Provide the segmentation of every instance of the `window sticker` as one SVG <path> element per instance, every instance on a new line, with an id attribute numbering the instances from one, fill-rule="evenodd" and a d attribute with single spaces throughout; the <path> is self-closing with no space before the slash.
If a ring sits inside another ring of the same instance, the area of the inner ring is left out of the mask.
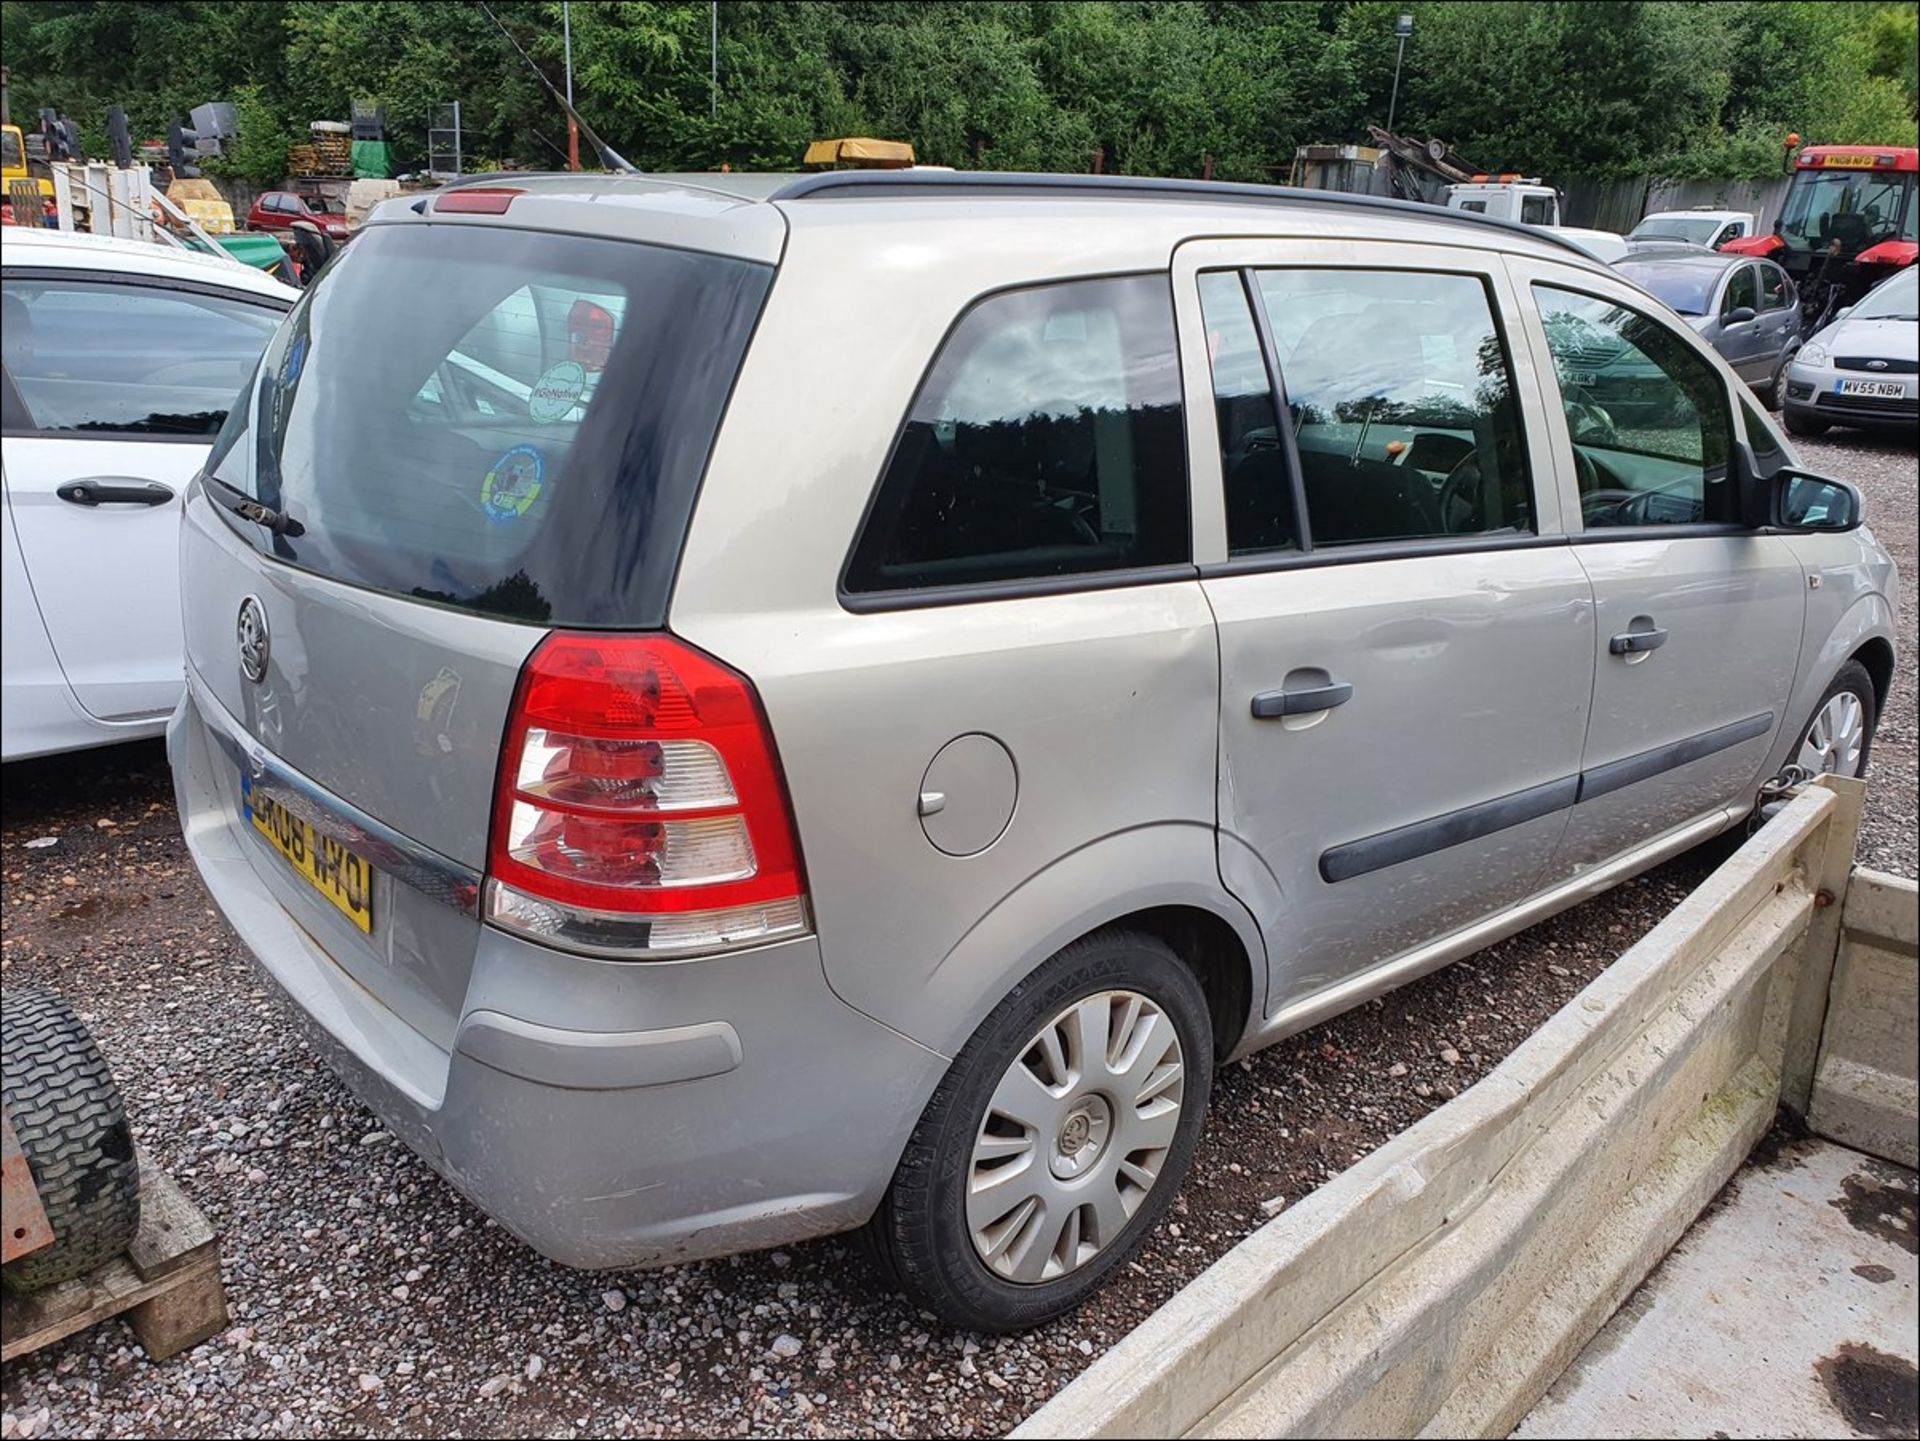
<path id="1" fill-rule="evenodd" d="M 511 448 L 496 460 L 486 473 L 480 495 L 482 509 L 491 521 L 514 522 L 527 514 L 543 490 L 545 462 L 542 452 L 534 446 L 522 444 Z"/>
<path id="2" fill-rule="evenodd" d="M 567 360 L 554 364 L 539 377 L 532 388 L 528 403 L 530 417 L 536 422 L 551 423 L 564 420 L 575 408 L 585 387 L 587 376 L 586 368 L 579 361 Z"/>

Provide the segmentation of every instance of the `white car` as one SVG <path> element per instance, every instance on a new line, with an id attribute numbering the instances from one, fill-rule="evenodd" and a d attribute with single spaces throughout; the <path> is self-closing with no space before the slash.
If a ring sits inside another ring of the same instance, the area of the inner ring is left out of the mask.
<path id="1" fill-rule="evenodd" d="M 183 668 L 178 586 L 179 495 L 204 461 L 223 419 L 298 291 L 238 263 L 129 240 L 8 227 L 0 241 L 0 334 L 5 370 L 0 376 L 0 482 L 4 488 L 4 591 L 0 637 L 0 759 L 15 759 L 159 735 L 183 690 Z"/>
<path id="2" fill-rule="evenodd" d="M 1587 253 L 1603 263 L 1610 265 L 1627 257 L 1631 251 L 1626 238 L 1614 232 L 1588 228 L 1558 226 L 1543 228 L 1579 246 Z"/>
<path id="3" fill-rule="evenodd" d="M 1913 433 L 1920 414 L 1920 270 L 1910 267 L 1881 282 L 1858 303 L 1844 309 L 1798 351 L 1787 371 L 1782 413 L 1786 429 L 1798 436 L 1819 436 L 1834 424 Z"/>

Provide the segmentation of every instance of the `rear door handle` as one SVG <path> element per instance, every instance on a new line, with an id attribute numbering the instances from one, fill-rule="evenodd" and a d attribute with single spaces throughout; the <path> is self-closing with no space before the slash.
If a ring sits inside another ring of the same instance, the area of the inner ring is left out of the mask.
<path id="1" fill-rule="evenodd" d="M 1630 655 L 1647 653 L 1662 647 L 1668 638 L 1668 631 L 1663 628 L 1653 628 L 1645 630 L 1624 632 L 1611 638 L 1609 645 L 1610 653 L 1614 655 Z"/>
<path id="2" fill-rule="evenodd" d="M 1353 686 L 1347 682 L 1331 681 L 1327 683 L 1308 687 L 1290 688 L 1260 693 L 1253 697 L 1251 707 L 1253 717 L 1265 719 L 1320 712 L 1345 704 L 1353 695 Z"/>
<path id="3" fill-rule="evenodd" d="M 58 487 L 55 493 L 62 501 L 92 508 L 104 504 L 133 504 L 147 506 L 163 505 L 172 500 L 175 493 L 171 488 L 158 482 L 142 481 L 127 477 L 97 477 L 69 482 Z"/>

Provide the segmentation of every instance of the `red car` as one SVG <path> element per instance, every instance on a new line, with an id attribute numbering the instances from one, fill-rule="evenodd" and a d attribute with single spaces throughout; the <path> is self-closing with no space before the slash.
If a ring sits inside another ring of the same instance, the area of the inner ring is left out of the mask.
<path id="1" fill-rule="evenodd" d="M 294 192 L 274 191 L 261 194 L 248 212 L 245 223 L 248 230 L 282 233 L 290 231 L 295 221 L 307 220 L 317 225 L 326 236 L 337 242 L 346 241 L 349 232 L 345 207 L 341 202 L 320 197 L 308 197 Z"/>

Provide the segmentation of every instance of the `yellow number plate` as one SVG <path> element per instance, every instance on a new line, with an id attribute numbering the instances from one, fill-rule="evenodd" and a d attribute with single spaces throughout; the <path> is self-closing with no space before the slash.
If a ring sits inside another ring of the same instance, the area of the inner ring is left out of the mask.
<path id="1" fill-rule="evenodd" d="M 364 933 L 370 933 L 373 868 L 361 857 L 279 805 L 270 797 L 256 793 L 243 777 L 243 797 L 250 822 L 309 884 Z"/>
<path id="2" fill-rule="evenodd" d="M 1876 158 L 1870 155 L 1864 156 L 1829 155 L 1823 158 L 1824 168 L 1855 168 L 1870 169 L 1876 166 Z"/>

